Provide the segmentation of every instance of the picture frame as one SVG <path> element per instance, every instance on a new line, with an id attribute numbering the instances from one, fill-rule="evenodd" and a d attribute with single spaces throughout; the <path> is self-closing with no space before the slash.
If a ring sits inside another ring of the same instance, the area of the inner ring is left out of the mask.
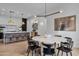
<path id="1" fill-rule="evenodd" d="M 76 15 L 71 15 L 73 16 L 69 16 L 57 18 L 54 19 L 54 30 L 57 31 L 76 31 Z"/>

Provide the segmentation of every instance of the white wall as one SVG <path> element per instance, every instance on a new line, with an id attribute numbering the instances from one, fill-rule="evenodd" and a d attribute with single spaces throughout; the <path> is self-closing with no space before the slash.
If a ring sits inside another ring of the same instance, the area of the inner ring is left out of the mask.
<path id="1" fill-rule="evenodd" d="M 64 12 L 60 14 L 57 14 L 46 18 L 46 22 L 45 22 L 45 19 L 44 18 L 39 18 L 39 22 L 44 22 L 44 25 L 43 26 L 39 26 L 39 29 L 38 29 L 39 34 L 43 35 L 47 33 L 47 34 L 55 35 L 55 34 L 58 34 L 63 36 L 68 36 L 68 37 L 71 37 L 73 40 L 74 41 L 74 47 L 79 48 L 79 4 L 59 4 L 57 6 L 55 5 L 55 7 L 53 7 L 51 6 L 51 9 L 48 8 L 48 7 L 50 7 L 50 6 L 48 6 L 46 11 L 50 11 L 50 13 L 52 13 L 61 10 Z M 72 15 L 76 15 L 76 31 L 54 31 L 54 19 L 59 17 L 72 16 Z M 32 21 L 34 19 L 28 20 L 27 31 L 30 32 L 32 31 Z M 46 25 L 45 23 L 47 23 Z M 52 4 L 51 4 L 52 5 Z"/>
<path id="2" fill-rule="evenodd" d="M 74 42 L 74 47 L 79 48 L 79 4 L 61 4 L 61 7 L 59 4 L 59 7 L 55 9 L 55 11 L 60 10 L 64 11 L 63 12 L 62 14 L 57 14 L 53 16 L 48 17 L 47 20 L 48 18 L 47 23 L 47 29 L 49 34 L 54 34 L 52 35 L 59 34 L 63 36 L 67 36 L 72 38 Z M 72 16 L 72 15 L 76 15 L 76 31 L 54 31 L 54 19 L 59 17 Z"/>
<path id="3" fill-rule="evenodd" d="M 6 31 L 10 30 L 10 29 L 12 30 L 18 30 L 18 28 L 21 24 L 22 22 L 21 18 L 14 18 L 14 17 L 11 19 L 8 16 L 2 16 L 0 15 L 0 25 L 6 26 L 6 25 L 15 25 L 15 26 L 13 26 L 13 29 L 11 29 L 12 27 L 11 26 L 7 28 L 5 28 Z M 11 24 L 9 21 L 11 20 L 12 22 Z M 10 28 L 11 27 L 11 28 Z"/>
<path id="4" fill-rule="evenodd" d="M 46 18 L 42 17 L 38 18 L 36 18 L 28 20 L 27 23 L 27 31 L 30 32 L 32 31 L 32 25 L 35 19 L 36 20 L 38 21 L 38 28 L 37 33 L 38 31 L 39 35 L 45 35 L 47 31 L 47 23 Z"/>

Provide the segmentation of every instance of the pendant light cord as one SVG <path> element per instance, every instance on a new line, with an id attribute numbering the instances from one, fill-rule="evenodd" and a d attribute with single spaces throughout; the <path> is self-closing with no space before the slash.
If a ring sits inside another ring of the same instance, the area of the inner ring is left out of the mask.
<path id="1" fill-rule="evenodd" d="M 46 16 L 46 0 L 45 1 L 45 18 Z"/>

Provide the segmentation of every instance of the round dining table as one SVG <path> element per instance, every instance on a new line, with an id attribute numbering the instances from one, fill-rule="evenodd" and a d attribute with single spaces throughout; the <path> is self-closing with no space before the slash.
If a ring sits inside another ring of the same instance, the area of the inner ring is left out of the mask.
<path id="1" fill-rule="evenodd" d="M 43 47 L 46 47 L 41 44 L 42 42 L 46 44 L 52 44 L 56 43 L 56 47 L 59 47 L 61 42 L 66 42 L 66 39 L 62 37 L 54 37 L 56 36 L 51 37 L 41 36 L 36 36 L 32 38 L 32 40 L 37 41 L 39 42 L 39 46 L 41 46 L 41 55 L 43 55 L 42 51 L 43 53 Z"/>
<path id="2" fill-rule="evenodd" d="M 42 42 L 49 44 L 55 43 L 59 44 L 61 42 L 66 42 L 66 39 L 62 37 L 54 37 L 56 36 L 51 37 L 41 36 L 36 36 L 32 38 L 32 39 L 41 43 Z"/>

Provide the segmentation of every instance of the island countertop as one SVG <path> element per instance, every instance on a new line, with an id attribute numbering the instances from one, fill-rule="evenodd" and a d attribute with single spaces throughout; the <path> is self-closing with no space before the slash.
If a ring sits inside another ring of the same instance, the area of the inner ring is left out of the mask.
<path id="1" fill-rule="evenodd" d="M 29 33 L 26 31 L 6 31 L 8 32 L 3 32 L 4 34 L 7 33 Z"/>

